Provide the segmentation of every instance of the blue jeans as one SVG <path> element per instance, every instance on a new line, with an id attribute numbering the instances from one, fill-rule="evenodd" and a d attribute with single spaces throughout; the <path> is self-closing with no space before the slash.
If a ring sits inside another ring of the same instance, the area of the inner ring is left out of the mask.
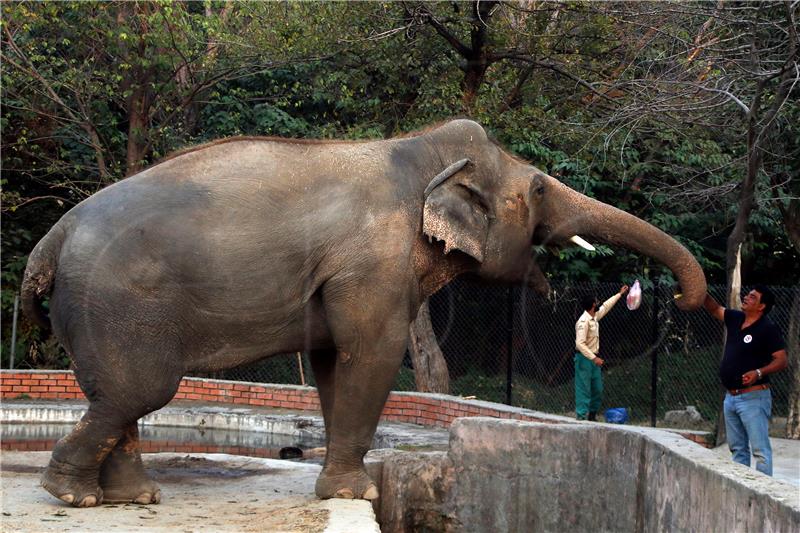
<path id="1" fill-rule="evenodd" d="M 734 461 L 749 467 L 751 460 L 751 451 L 756 460 L 756 470 L 772 477 L 772 452 L 768 434 L 771 411 L 771 390 L 765 389 L 746 393 L 734 396 L 727 393 L 724 402 L 724 414 L 728 445 Z"/>

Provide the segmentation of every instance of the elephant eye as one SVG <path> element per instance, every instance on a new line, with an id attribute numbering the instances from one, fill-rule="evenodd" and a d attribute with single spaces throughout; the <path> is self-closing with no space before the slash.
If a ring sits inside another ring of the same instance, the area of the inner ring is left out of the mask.
<path id="1" fill-rule="evenodd" d="M 536 192 L 539 195 L 543 195 L 545 190 L 545 186 L 541 185 L 537 187 Z"/>

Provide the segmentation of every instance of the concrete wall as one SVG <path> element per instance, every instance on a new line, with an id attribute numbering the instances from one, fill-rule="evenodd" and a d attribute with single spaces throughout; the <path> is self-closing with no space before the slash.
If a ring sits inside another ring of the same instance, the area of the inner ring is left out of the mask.
<path id="1" fill-rule="evenodd" d="M 452 425 L 449 452 L 436 454 L 384 455 L 381 479 L 382 495 L 378 513 L 384 533 L 392 531 L 553 532 L 747 531 L 752 532 L 800 532 L 800 495 L 794 486 L 764 476 L 715 454 L 674 434 L 658 430 L 602 425 L 556 425 L 480 418 L 459 419 Z"/>

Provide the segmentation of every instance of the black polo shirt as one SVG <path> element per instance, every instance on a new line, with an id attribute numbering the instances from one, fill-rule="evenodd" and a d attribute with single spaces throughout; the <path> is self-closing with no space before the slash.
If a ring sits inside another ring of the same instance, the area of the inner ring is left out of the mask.
<path id="1" fill-rule="evenodd" d="M 725 309 L 724 314 L 724 320 L 727 331 L 725 352 L 721 364 L 719 373 L 723 386 L 728 389 L 736 389 L 743 388 L 742 375 L 749 371 L 764 367 L 772 361 L 772 354 L 785 348 L 780 330 L 770 319 L 764 316 L 749 326 L 743 329 L 741 327 L 745 319 L 745 314 L 741 311 Z M 769 376 L 764 376 L 761 380 L 758 380 L 749 386 L 769 382 Z"/>

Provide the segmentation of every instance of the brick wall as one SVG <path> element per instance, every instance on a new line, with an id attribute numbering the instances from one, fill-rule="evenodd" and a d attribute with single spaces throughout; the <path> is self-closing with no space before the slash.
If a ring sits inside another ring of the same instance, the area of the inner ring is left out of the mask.
<path id="1" fill-rule="evenodd" d="M 455 418 L 479 416 L 551 423 L 569 423 L 570 419 L 553 415 L 539 414 L 533 411 L 487 402 L 463 399 L 446 395 L 408 392 L 391 392 L 382 413 L 382 419 L 428 426 L 448 427 Z M 320 412 L 319 399 L 315 388 L 302 386 L 237 382 L 197 378 L 183 378 L 174 399 L 187 401 L 218 402 L 259 407 L 267 407 Z M 1 370 L 0 375 L 0 400 L 25 398 L 66 399 L 86 399 L 75 381 L 73 373 L 69 371 L 49 371 Z M 680 432 L 684 437 L 707 447 L 714 447 L 708 434 L 697 432 Z"/>
<path id="2" fill-rule="evenodd" d="M 174 399 L 205 402 L 221 402 L 243 405 L 314 411 L 320 411 L 319 399 L 315 388 L 301 386 L 251 383 L 197 378 L 184 378 Z M 524 410 L 491 403 L 460 399 L 446 395 L 394 392 L 389 396 L 382 415 L 383 419 L 432 426 L 448 427 L 454 418 L 466 416 L 483 416 L 552 422 L 547 419 L 526 414 Z M 0 399 L 36 398 L 51 399 L 86 399 L 75 381 L 73 373 L 69 371 L 23 371 L 3 370 L 0 374 Z"/>

